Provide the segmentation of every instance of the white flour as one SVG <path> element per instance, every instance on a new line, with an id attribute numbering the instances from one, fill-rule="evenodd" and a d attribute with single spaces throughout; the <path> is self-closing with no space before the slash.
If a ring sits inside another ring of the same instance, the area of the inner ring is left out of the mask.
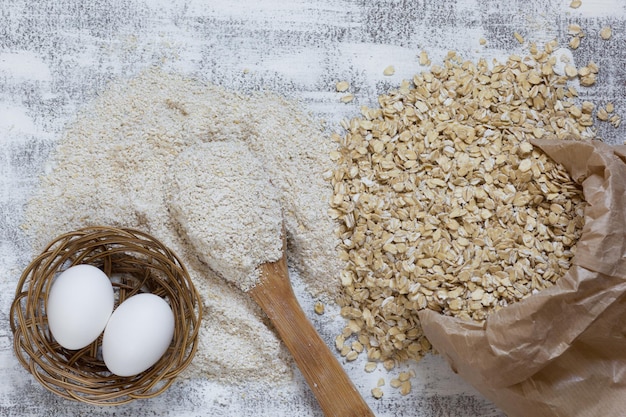
<path id="1" fill-rule="evenodd" d="M 171 178 L 169 193 L 169 206 L 181 229 L 197 252 L 199 257 L 224 278 L 246 292 L 257 284 L 260 278 L 258 265 L 278 261 L 282 256 L 282 214 L 278 194 L 267 175 L 261 162 L 251 154 L 244 142 L 224 142 L 210 142 L 190 147 L 178 157 L 170 168 Z"/>
<path id="2" fill-rule="evenodd" d="M 226 283 L 197 259 L 198 255 L 177 231 L 177 225 L 169 210 L 167 172 L 173 169 L 178 155 L 201 142 L 243 140 L 255 156 L 261 160 L 280 194 L 288 240 L 287 255 L 312 294 L 321 297 L 335 293 L 341 266 L 335 255 L 334 225 L 326 214 L 330 191 L 321 174 L 330 167 L 328 144 L 324 142 L 320 127 L 293 105 L 277 97 L 263 94 L 246 97 L 175 75 L 151 70 L 129 81 L 112 84 L 66 129 L 37 194 L 27 205 L 24 228 L 32 240 L 34 252 L 41 250 L 43 245 L 62 232 L 99 224 L 140 228 L 161 240 L 182 258 L 203 297 L 205 310 L 198 352 L 187 374 L 238 383 L 252 379 L 278 381 L 290 375 L 290 359 L 273 332 L 263 323 L 260 311 L 246 294 Z"/>

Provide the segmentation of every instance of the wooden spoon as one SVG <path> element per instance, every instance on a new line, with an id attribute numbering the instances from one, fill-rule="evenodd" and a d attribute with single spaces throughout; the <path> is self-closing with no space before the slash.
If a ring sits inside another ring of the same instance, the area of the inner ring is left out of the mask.
<path id="1" fill-rule="evenodd" d="M 188 150 L 179 156 L 172 178 L 170 208 L 181 227 L 204 261 L 224 278 L 249 294 L 269 317 L 305 378 L 327 417 L 366 417 L 374 415 L 348 377 L 340 364 L 306 317 L 295 296 L 289 279 L 285 253 L 285 231 L 282 225 L 281 205 L 271 181 L 264 174 L 264 165 L 254 158 L 243 143 L 208 142 Z M 263 257 L 248 256 L 260 249 Z M 265 256 L 266 251 L 271 252 L 271 256 Z M 229 225 L 226 229 L 219 225 Z"/>
<path id="2" fill-rule="evenodd" d="M 263 310 L 274 325 L 279 335 L 290 352 L 316 398 L 326 417 L 365 417 L 374 415 L 348 377 L 340 364 L 305 315 L 298 302 L 291 287 L 285 255 L 279 261 L 260 265 L 261 278 L 259 283 L 247 292 Z"/>

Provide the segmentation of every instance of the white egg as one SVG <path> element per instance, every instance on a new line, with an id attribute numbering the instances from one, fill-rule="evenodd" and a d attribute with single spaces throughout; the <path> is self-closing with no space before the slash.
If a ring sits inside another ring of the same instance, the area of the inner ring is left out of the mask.
<path id="1" fill-rule="evenodd" d="M 52 285 L 48 297 L 46 311 L 50 331 L 55 340 L 63 347 L 73 350 L 81 349 L 96 340 L 105 328 L 114 307 L 114 292 L 113 287 L 107 275 L 95 266 L 83 264 L 72 266 L 57 276 Z"/>
<path id="2" fill-rule="evenodd" d="M 119 305 L 110 318 L 103 334 L 102 353 L 105 364 L 110 371 L 119 376 L 130 376 L 138 374 L 146 370 L 156 363 L 168 349 L 174 334 L 174 315 L 168 303 L 160 297 L 153 294 L 143 293 L 129 298 Z"/>

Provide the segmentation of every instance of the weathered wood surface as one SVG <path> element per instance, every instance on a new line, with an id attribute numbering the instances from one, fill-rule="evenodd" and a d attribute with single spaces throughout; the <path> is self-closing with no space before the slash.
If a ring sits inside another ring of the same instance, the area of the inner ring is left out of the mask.
<path id="1" fill-rule="evenodd" d="M 229 387 L 201 380 L 179 382 L 161 397 L 116 408 L 96 408 L 59 399 L 42 389 L 36 381 L 19 366 L 12 353 L 8 313 L 18 275 L 31 256 L 19 228 L 23 206 L 65 124 L 113 78 L 130 76 L 152 65 L 160 65 L 235 89 L 248 90 L 270 89 L 298 100 L 332 125 L 357 113 L 360 105 L 375 105 L 377 95 L 421 70 L 416 55 L 424 48 L 435 63 L 450 50 L 455 50 L 467 59 L 500 58 L 524 51 L 513 36 L 514 30 L 539 43 L 555 38 L 566 45 L 568 23 L 579 23 L 587 35 L 572 56 L 579 65 L 593 60 L 602 67 L 597 86 L 582 90 L 581 96 L 602 105 L 611 101 L 621 115 L 626 114 L 626 4 L 621 0 L 585 0 L 579 9 L 568 8 L 570 0 L 455 0 L 371 1 L 365 0 L 233 1 L 43 0 L 0 0 L 0 375 L 0 416 L 84 415 L 97 416 L 321 416 L 321 411 L 299 375 L 294 385 L 268 390 L 266 386 Z M 501 412 L 450 371 L 441 358 L 431 357 L 413 366 L 417 374 L 410 395 L 390 394 L 377 401 L 368 394 L 381 374 L 363 375 L 361 362 L 345 366 L 377 416 L 397 417 L 460 416 L 502 416 Z M 600 123 L 599 135 L 612 144 L 626 140 L 626 122 L 617 128 Z M 333 85 L 342 78 L 351 82 L 356 99 L 352 104 L 341 104 Z M 310 317 L 329 344 L 337 331 L 331 318 Z M 603 42 L 597 34 L 604 25 L 613 26 L 613 38 Z M 383 68 L 393 64 L 396 74 L 385 78 Z M 478 42 L 482 36 L 489 42 L 483 47 Z M 302 304 L 310 301 L 301 293 Z"/>

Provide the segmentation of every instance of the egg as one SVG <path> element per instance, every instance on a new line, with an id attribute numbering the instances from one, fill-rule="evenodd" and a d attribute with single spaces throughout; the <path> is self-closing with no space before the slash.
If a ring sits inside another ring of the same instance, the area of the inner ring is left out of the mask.
<path id="1" fill-rule="evenodd" d="M 95 266 L 84 264 L 80 264 L 68 268 L 56 277 L 51 286 L 48 296 L 46 308 L 49 329 L 54 339 L 62 346 L 71 350 L 81 349 L 96 340 L 105 328 L 114 307 L 114 292 L 113 287 L 107 275 Z"/>
<path id="2" fill-rule="evenodd" d="M 133 296 L 122 302 L 112 314 L 104 331 L 102 346 L 102 353 L 105 364 L 112 373 L 123 377 L 136 375 L 146 370 L 156 363 L 168 349 L 174 334 L 174 315 L 168 303 L 160 297 L 150 293 L 141 293 Z"/>

